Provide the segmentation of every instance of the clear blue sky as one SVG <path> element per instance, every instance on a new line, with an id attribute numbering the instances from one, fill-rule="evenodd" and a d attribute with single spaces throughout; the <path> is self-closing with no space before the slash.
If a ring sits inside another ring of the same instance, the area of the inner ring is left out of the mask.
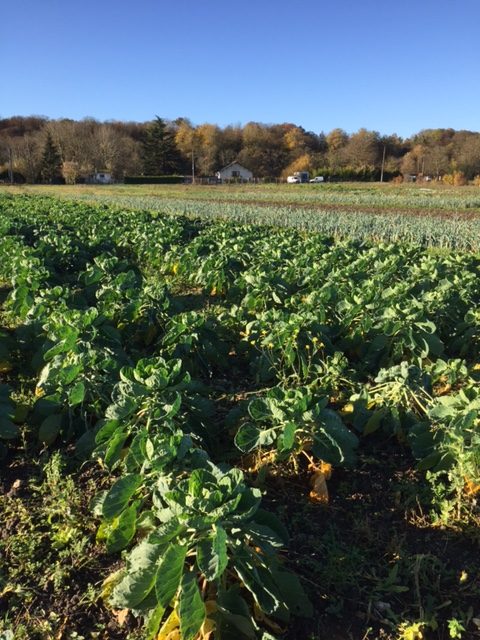
<path id="1" fill-rule="evenodd" d="M 102 120 L 147 121 L 158 115 L 165 118 L 188 117 L 193 123 L 244 124 L 249 121 L 269 123 L 292 122 L 317 133 L 340 127 L 351 133 L 362 127 L 406 137 L 424 128 L 448 127 L 480 131 L 480 0 L 330 0 L 291 2 L 284 0 L 175 0 L 3 0 L 0 15 L 0 117 L 31 114 L 79 119 L 89 116 Z"/>

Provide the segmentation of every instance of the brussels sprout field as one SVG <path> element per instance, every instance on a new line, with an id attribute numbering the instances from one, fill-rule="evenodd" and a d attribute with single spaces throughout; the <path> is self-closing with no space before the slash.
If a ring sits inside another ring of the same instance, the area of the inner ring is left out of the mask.
<path id="1" fill-rule="evenodd" d="M 0 277 L 3 284 L 0 336 L 0 451 L 4 492 L 1 515 L 7 526 L 0 547 L 6 560 L 0 570 L 0 632 L 22 638 L 144 638 L 161 640 L 313 638 L 479 638 L 480 620 L 480 572 L 478 568 L 480 468 L 480 261 L 476 249 L 477 226 L 458 220 L 463 232 L 454 243 L 446 220 L 415 243 L 384 242 L 382 233 L 336 232 L 332 225 L 314 233 L 308 224 L 274 225 L 274 210 L 258 224 L 228 208 L 227 220 L 202 214 L 213 203 L 184 207 L 166 202 L 156 210 L 32 195 L 0 195 Z M 27 536 L 38 536 L 55 571 L 50 575 L 42 562 L 21 567 Z M 51 603 L 70 590 L 76 592 L 60 612 Z M 413 225 L 397 236 L 412 241 Z M 430 250 L 429 244 L 458 250 Z"/>

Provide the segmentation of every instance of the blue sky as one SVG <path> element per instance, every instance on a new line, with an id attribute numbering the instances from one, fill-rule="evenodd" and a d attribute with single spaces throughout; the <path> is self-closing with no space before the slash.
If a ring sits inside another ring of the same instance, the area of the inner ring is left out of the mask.
<path id="1" fill-rule="evenodd" d="M 2 3 L 0 22 L 0 117 L 33 114 L 80 119 L 88 116 L 103 120 L 147 121 L 157 115 L 169 119 L 185 116 L 195 124 L 210 122 L 222 126 L 253 121 L 268 123 L 292 122 L 317 133 L 340 127 L 351 133 L 362 127 L 406 137 L 424 128 L 448 127 L 480 131 L 480 0 L 352 0 L 288 2 L 284 0 L 206 0 L 200 1 L 176 0 L 17 0 Z"/>

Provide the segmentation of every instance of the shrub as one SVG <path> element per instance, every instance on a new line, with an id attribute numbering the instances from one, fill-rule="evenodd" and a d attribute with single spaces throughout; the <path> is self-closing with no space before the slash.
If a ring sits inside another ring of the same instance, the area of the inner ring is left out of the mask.
<path id="1" fill-rule="evenodd" d="M 460 171 L 456 171 L 454 174 L 454 186 L 464 186 L 467 184 L 467 180 L 465 175 L 464 173 Z"/>
<path id="2" fill-rule="evenodd" d="M 125 176 L 124 181 L 125 184 L 183 184 L 185 180 L 184 176 L 174 175 L 167 175 L 163 176 Z"/>
<path id="3" fill-rule="evenodd" d="M 467 184 L 467 180 L 465 174 L 461 171 L 456 171 L 452 173 L 444 175 L 442 179 L 444 183 L 454 186 L 463 186 Z"/>

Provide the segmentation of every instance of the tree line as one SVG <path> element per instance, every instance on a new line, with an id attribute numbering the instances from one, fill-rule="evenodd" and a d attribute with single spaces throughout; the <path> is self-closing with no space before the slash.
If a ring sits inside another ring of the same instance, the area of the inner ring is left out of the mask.
<path id="1" fill-rule="evenodd" d="M 382 172 L 385 179 L 415 176 L 460 183 L 480 176 L 480 133 L 447 129 L 426 129 L 405 140 L 395 134 L 384 135 L 363 128 L 351 135 L 339 127 L 327 133 L 314 133 L 292 123 L 268 124 L 250 122 L 243 126 L 227 126 L 222 128 L 214 124 L 193 125 L 186 117 L 168 121 L 157 116 L 151 121 L 142 123 L 114 121 L 100 122 L 91 118 L 80 120 L 14 116 L 0 120 L 0 180 L 12 179 L 29 182 L 64 182 L 71 184 L 86 181 L 95 171 L 107 171 L 119 182 L 126 176 L 191 175 L 193 165 L 196 176 L 210 176 L 231 162 L 237 161 L 252 171 L 256 179 L 281 179 L 296 171 L 308 171 L 313 175 L 323 175 L 332 179 L 349 179 L 378 180 Z"/>

